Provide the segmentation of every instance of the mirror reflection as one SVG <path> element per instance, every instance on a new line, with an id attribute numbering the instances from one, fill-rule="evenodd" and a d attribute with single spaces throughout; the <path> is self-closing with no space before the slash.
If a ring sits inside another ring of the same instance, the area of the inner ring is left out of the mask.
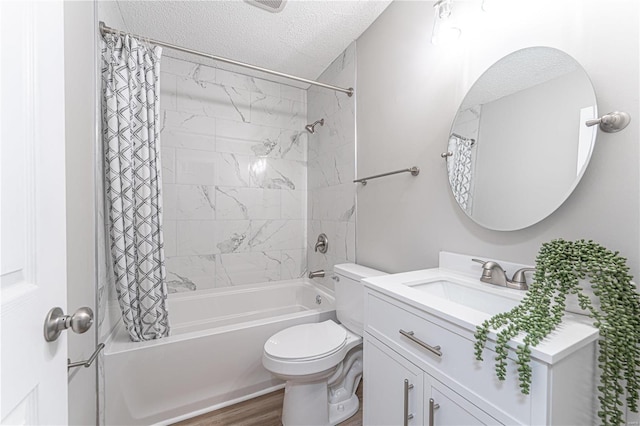
<path id="1" fill-rule="evenodd" d="M 489 229 L 506 231 L 522 229 L 540 221 L 552 213 L 566 200 L 580 180 L 589 162 L 595 140 L 596 129 L 585 125 L 585 121 L 597 117 L 596 97 L 588 76 L 579 63 L 562 51 L 547 47 L 533 47 L 517 51 L 503 58 L 490 67 L 474 84 L 465 97 L 453 122 L 447 148 L 447 169 L 452 193 L 461 209 L 478 224 Z"/>

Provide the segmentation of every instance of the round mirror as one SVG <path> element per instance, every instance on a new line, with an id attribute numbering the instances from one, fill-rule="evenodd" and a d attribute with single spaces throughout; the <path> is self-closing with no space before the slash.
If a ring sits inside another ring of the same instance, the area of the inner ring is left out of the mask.
<path id="1" fill-rule="evenodd" d="M 452 125 L 446 154 L 449 182 L 454 197 L 461 209 L 475 222 L 488 229 L 505 231 L 522 229 L 539 222 L 556 210 L 569 196 L 580 180 L 589 162 L 595 141 L 596 127 L 587 127 L 584 122 L 597 117 L 596 97 L 590 79 L 580 64 L 564 52 L 548 47 L 531 47 L 509 54 L 490 67 L 473 85 L 463 100 Z"/>

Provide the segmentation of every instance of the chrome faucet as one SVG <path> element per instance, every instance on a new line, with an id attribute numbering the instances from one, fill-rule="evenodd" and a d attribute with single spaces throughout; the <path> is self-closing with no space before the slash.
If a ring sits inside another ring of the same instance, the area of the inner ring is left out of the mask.
<path id="1" fill-rule="evenodd" d="M 471 260 L 482 264 L 482 275 L 480 279 L 483 282 L 495 285 L 521 290 L 528 290 L 525 273 L 536 270 L 533 268 L 521 268 L 514 273 L 512 279 L 507 278 L 506 272 L 504 270 L 496 261 L 486 261 L 478 259 L 473 259 Z"/>
<path id="2" fill-rule="evenodd" d="M 315 271 L 310 271 L 308 275 L 309 278 L 312 279 L 318 277 L 324 277 L 325 275 L 325 271 L 323 270 L 319 270 Z"/>

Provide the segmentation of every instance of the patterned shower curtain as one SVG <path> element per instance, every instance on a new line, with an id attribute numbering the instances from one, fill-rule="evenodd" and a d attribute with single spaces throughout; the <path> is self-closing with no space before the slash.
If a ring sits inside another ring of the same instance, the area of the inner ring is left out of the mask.
<path id="1" fill-rule="evenodd" d="M 462 209 L 469 214 L 471 214 L 472 202 L 471 191 L 472 193 L 472 177 L 473 173 L 472 150 L 472 141 L 469 139 L 463 139 L 451 134 L 448 145 L 448 150 L 453 155 L 447 159 L 450 185 L 452 189 L 454 197 Z"/>
<path id="2" fill-rule="evenodd" d="M 141 341 L 161 338 L 169 334 L 168 314 L 166 304 L 167 295 L 162 223 L 161 171 L 159 133 L 159 79 L 161 48 L 148 46 L 129 36 L 105 35 L 102 46 L 102 100 L 105 189 L 108 231 L 118 299 L 124 323 L 133 341 Z"/>

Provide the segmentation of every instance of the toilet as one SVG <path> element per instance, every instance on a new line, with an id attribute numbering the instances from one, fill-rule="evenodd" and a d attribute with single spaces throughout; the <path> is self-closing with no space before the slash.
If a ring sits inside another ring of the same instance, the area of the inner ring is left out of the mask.
<path id="1" fill-rule="evenodd" d="M 355 392 L 362 376 L 363 367 L 362 358 L 362 348 L 364 292 L 361 279 L 383 275 L 386 273 L 355 264 L 341 264 L 334 267 L 336 314 L 340 324 L 330 320 L 318 323 L 304 324 L 291 327 L 274 334 L 264 345 L 263 358 L 263 366 L 277 377 L 286 381 L 282 417 L 282 426 L 320 426 L 335 425 L 355 414 L 360 406 Z"/>

